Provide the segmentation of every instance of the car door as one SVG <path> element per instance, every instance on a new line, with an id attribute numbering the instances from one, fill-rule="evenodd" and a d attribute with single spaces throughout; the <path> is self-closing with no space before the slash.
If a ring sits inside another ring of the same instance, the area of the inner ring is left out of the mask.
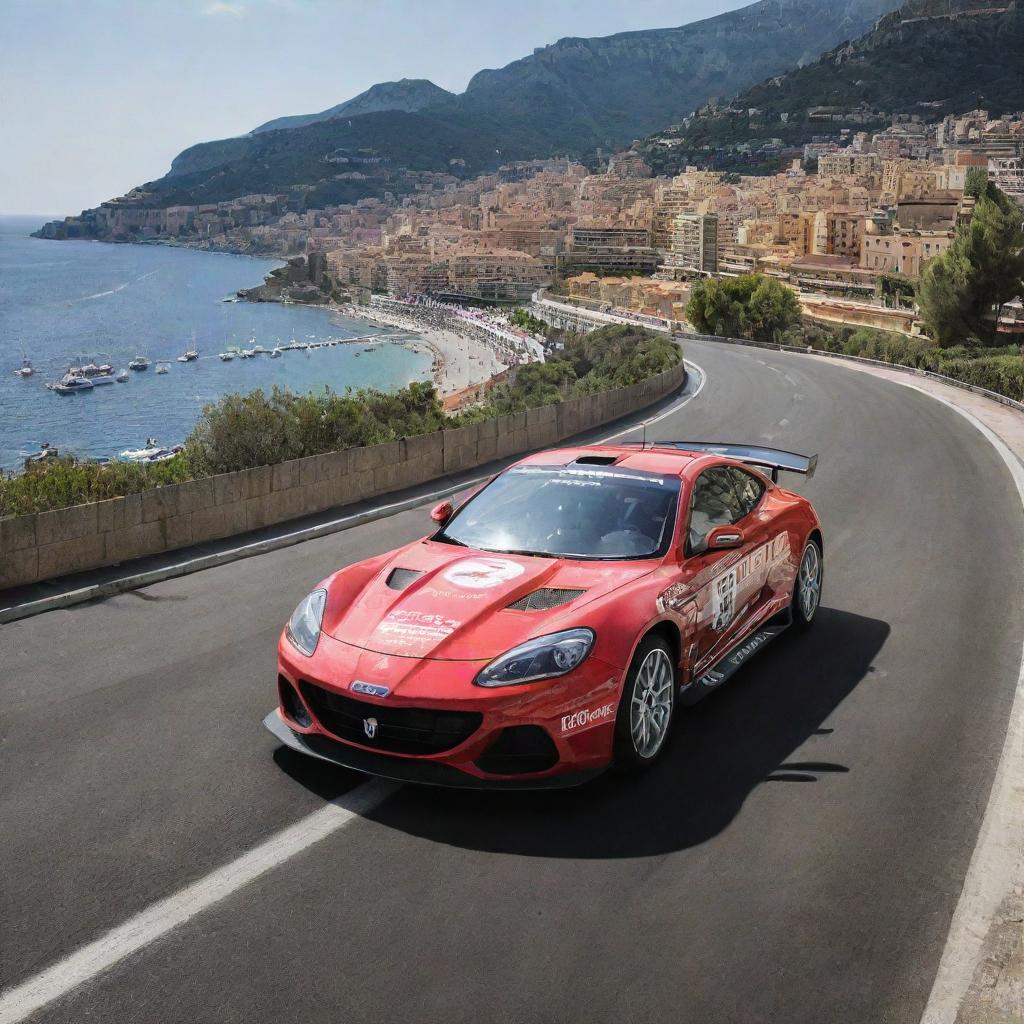
<path id="1" fill-rule="evenodd" d="M 759 476 L 740 467 L 732 466 L 727 469 L 737 495 L 739 518 L 735 524 L 743 530 L 745 541 L 743 548 L 744 556 L 736 568 L 738 578 L 737 592 L 739 599 L 734 626 L 729 638 L 736 641 L 753 626 L 771 595 L 767 587 L 773 559 L 771 543 L 772 539 L 773 519 L 763 500 L 767 487 Z"/>
<path id="2" fill-rule="evenodd" d="M 747 537 L 739 548 L 713 551 L 706 550 L 706 537 L 712 528 L 723 525 L 737 525 L 750 514 L 749 504 L 741 499 L 730 466 L 716 466 L 703 471 L 694 483 L 686 519 L 686 557 L 683 570 L 690 583 L 696 606 L 692 658 L 695 672 L 699 672 L 724 653 L 748 616 L 751 602 L 760 588 L 744 572 L 745 559 L 755 548 L 755 541 Z"/>

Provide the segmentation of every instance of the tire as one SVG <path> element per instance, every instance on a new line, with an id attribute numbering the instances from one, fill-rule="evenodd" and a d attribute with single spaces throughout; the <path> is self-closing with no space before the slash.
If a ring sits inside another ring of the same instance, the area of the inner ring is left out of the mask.
<path id="1" fill-rule="evenodd" d="M 810 538 L 805 545 L 801 557 L 791 602 L 792 621 L 794 626 L 801 630 L 809 629 L 813 622 L 820 604 L 823 575 L 823 556 L 819 544 Z"/>
<path id="2" fill-rule="evenodd" d="M 629 774 L 642 771 L 651 766 L 664 750 L 674 716 L 677 685 L 677 671 L 671 648 L 663 638 L 655 634 L 644 639 L 637 649 L 626 678 L 616 720 L 615 741 L 615 765 Z M 642 711 L 640 701 L 646 709 Z"/>

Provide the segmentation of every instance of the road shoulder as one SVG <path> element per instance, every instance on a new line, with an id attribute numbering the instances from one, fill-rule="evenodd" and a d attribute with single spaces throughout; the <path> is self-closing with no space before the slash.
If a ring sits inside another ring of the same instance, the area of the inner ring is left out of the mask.
<path id="1" fill-rule="evenodd" d="M 1007 732 L 979 835 L 933 986 L 921 1024 L 1019 1024 L 1024 1021 L 1024 652 Z M 956 410 L 982 432 L 1001 455 L 1014 479 L 1024 507 L 1024 415 L 990 400 L 928 378 L 849 361 L 811 356 L 859 372 L 867 373 L 922 392 Z M 1024 564 L 1019 569 L 1024 587 Z"/>

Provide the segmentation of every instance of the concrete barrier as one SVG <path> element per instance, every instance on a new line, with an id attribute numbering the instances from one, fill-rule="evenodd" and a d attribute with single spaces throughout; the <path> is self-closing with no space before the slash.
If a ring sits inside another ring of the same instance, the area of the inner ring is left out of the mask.
<path id="1" fill-rule="evenodd" d="M 292 519 L 373 498 L 534 449 L 546 447 L 658 401 L 684 385 L 686 372 L 682 362 L 676 367 L 637 384 L 466 426 L 368 447 L 354 448 L 177 484 L 99 502 L 44 513 L 0 519 L 0 590 L 240 534 Z"/>

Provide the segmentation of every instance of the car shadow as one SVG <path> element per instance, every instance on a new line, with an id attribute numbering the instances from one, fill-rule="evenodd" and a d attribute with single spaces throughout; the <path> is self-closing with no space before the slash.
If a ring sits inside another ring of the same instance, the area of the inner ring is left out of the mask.
<path id="1" fill-rule="evenodd" d="M 640 777 L 628 777 L 613 771 L 578 789 L 508 793 L 407 786 L 367 816 L 386 826 L 440 843 L 484 851 L 543 857 L 610 858 L 660 855 L 704 843 L 724 829 L 736 817 L 750 791 L 763 783 L 828 783 L 829 778 L 850 769 L 826 760 L 789 760 L 812 735 L 826 737 L 834 731 L 823 724 L 848 695 L 873 671 L 872 663 L 891 631 L 885 622 L 823 606 L 813 629 L 806 634 L 786 633 L 744 667 L 721 689 L 693 707 L 681 709 L 668 747 L 655 767 Z M 351 787 L 352 772 L 300 757 L 286 758 L 278 751 L 278 763 L 291 777 L 327 800 Z"/>

